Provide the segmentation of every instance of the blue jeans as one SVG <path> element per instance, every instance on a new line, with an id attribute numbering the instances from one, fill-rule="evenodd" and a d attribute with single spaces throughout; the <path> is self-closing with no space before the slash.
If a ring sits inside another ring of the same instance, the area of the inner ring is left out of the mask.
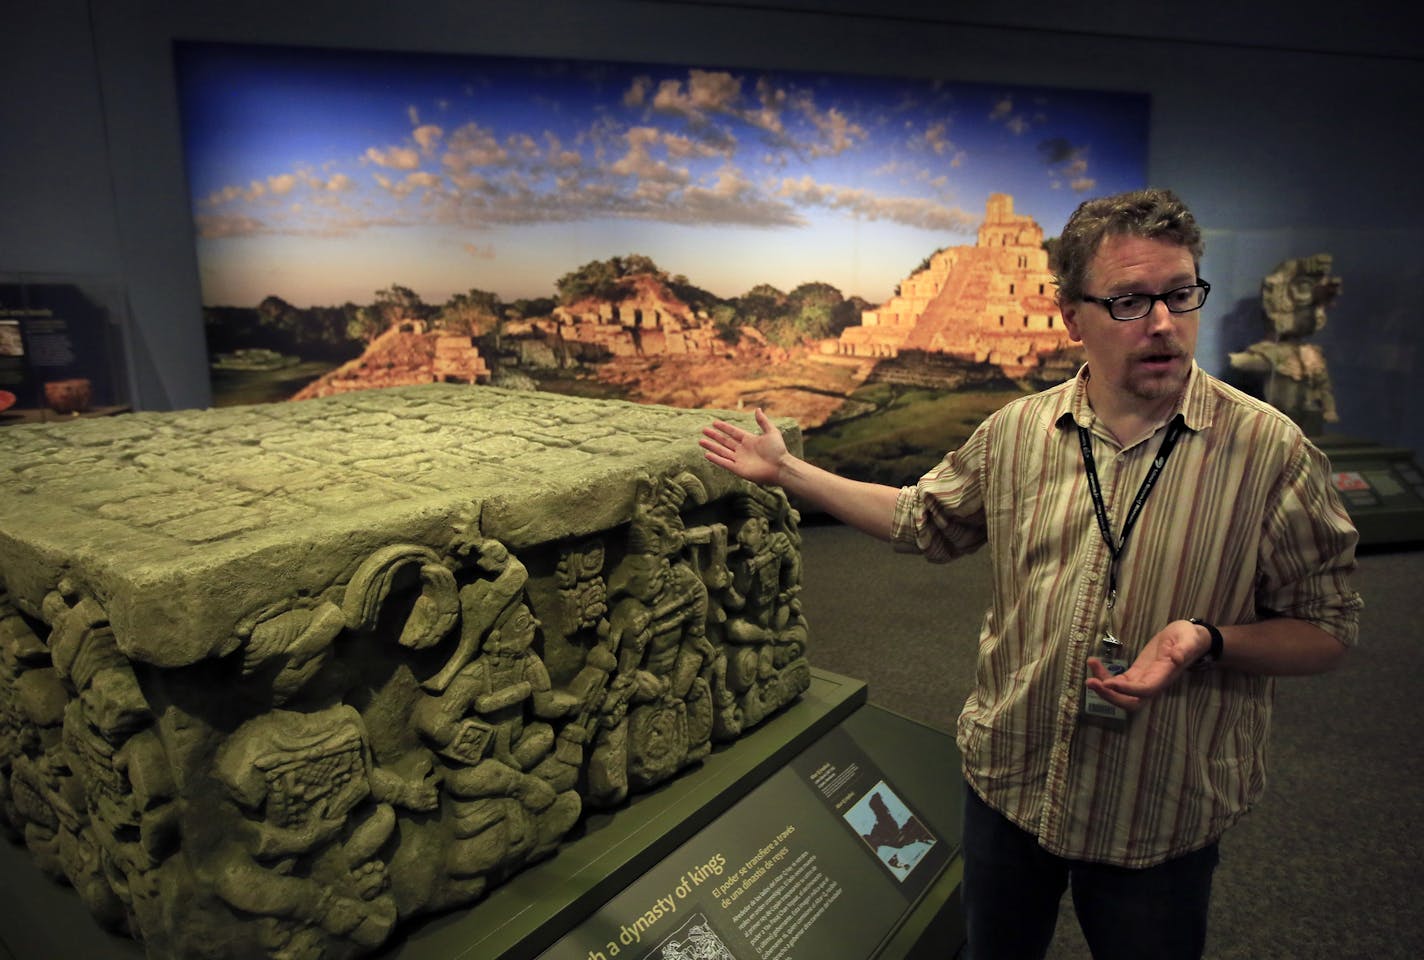
<path id="1" fill-rule="evenodd" d="M 1070 882 L 1076 915 L 1095 960 L 1200 960 L 1205 944 L 1212 875 L 1219 858 L 1216 843 L 1149 869 L 1130 869 L 1061 858 L 1042 850 L 1033 834 L 1024 831 L 990 808 L 966 785 L 963 846 L 964 874 L 962 890 L 968 934 L 967 960 L 1042 960 L 1052 940 L 1062 894 Z"/>

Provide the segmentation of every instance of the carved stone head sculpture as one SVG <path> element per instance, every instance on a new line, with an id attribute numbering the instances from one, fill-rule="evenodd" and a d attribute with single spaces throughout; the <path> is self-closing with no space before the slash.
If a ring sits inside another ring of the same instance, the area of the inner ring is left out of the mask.
<path id="1" fill-rule="evenodd" d="M 1284 261 L 1262 280 L 1262 303 L 1273 332 L 1279 340 L 1297 340 L 1306 338 L 1322 329 L 1326 323 L 1326 309 L 1339 295 L 1342 285 L 1341 278 L 1331 275 L 1333 260 L 1330 254 L 1323 253 Z"/>

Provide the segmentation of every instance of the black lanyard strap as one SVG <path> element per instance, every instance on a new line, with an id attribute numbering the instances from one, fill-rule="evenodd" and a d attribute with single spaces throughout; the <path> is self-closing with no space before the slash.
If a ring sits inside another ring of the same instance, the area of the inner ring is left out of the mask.
<path id="1" fill-rule="evenodd" d="M 1101 534 L 1109 550 L 1110 559 L 1108 606 L 1112 609 L 1117 595 L 1117 564 L 1128 537 L 1139 517 L 1143 507 L 1185 426 L 1184 417 L 1179 413 L 1170 422 L 1156 456 L 1136 495 L 1124 521 L 1121 536 L 1114 540 L 1095 465 L 1090 430 L 1078 424 L 1080 443 L 1088 484 Z"/>

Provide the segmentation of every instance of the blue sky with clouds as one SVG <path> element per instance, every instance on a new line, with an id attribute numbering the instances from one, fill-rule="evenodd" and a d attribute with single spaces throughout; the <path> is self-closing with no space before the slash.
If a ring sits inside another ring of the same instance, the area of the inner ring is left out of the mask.
<path id="1" fill-rule="evenodd" d="M 398 282 L 434 304 L 474 287 L 512 298 L 553 295 L 557 278 L 589 261 L 635 252 L 725 298 L 766 282 L 785 290 L 815 280 L 878 303 L 928 254 L 947 244 L 972 243 L 989 193 L 1006 192 L 1052 236 L 1082 198 L 1145 185 L 1149 100 L 1141 94 L 962 84 L 909 79 L 692 67 L 197 44 L 182 44 L 177 59 L 186 155 L 205 304 L 253 305 L 271 293 L 300 306 L 371 301 L 376 290 Z"/>

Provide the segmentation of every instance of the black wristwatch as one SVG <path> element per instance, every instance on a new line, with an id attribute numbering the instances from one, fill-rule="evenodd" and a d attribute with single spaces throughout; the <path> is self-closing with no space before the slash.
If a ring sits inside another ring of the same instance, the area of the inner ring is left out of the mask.
<path id="1" fill-rule="evenodd" d="M 1187 622 L 1206 628 L 1210 638 L 1210 649 L 1192 665 L 1191 669 L 1207 669 L 1220 660 L 1223 654 L 1223 637 L 1217 626 L 1195 617 L 1187 618 Z"/>

